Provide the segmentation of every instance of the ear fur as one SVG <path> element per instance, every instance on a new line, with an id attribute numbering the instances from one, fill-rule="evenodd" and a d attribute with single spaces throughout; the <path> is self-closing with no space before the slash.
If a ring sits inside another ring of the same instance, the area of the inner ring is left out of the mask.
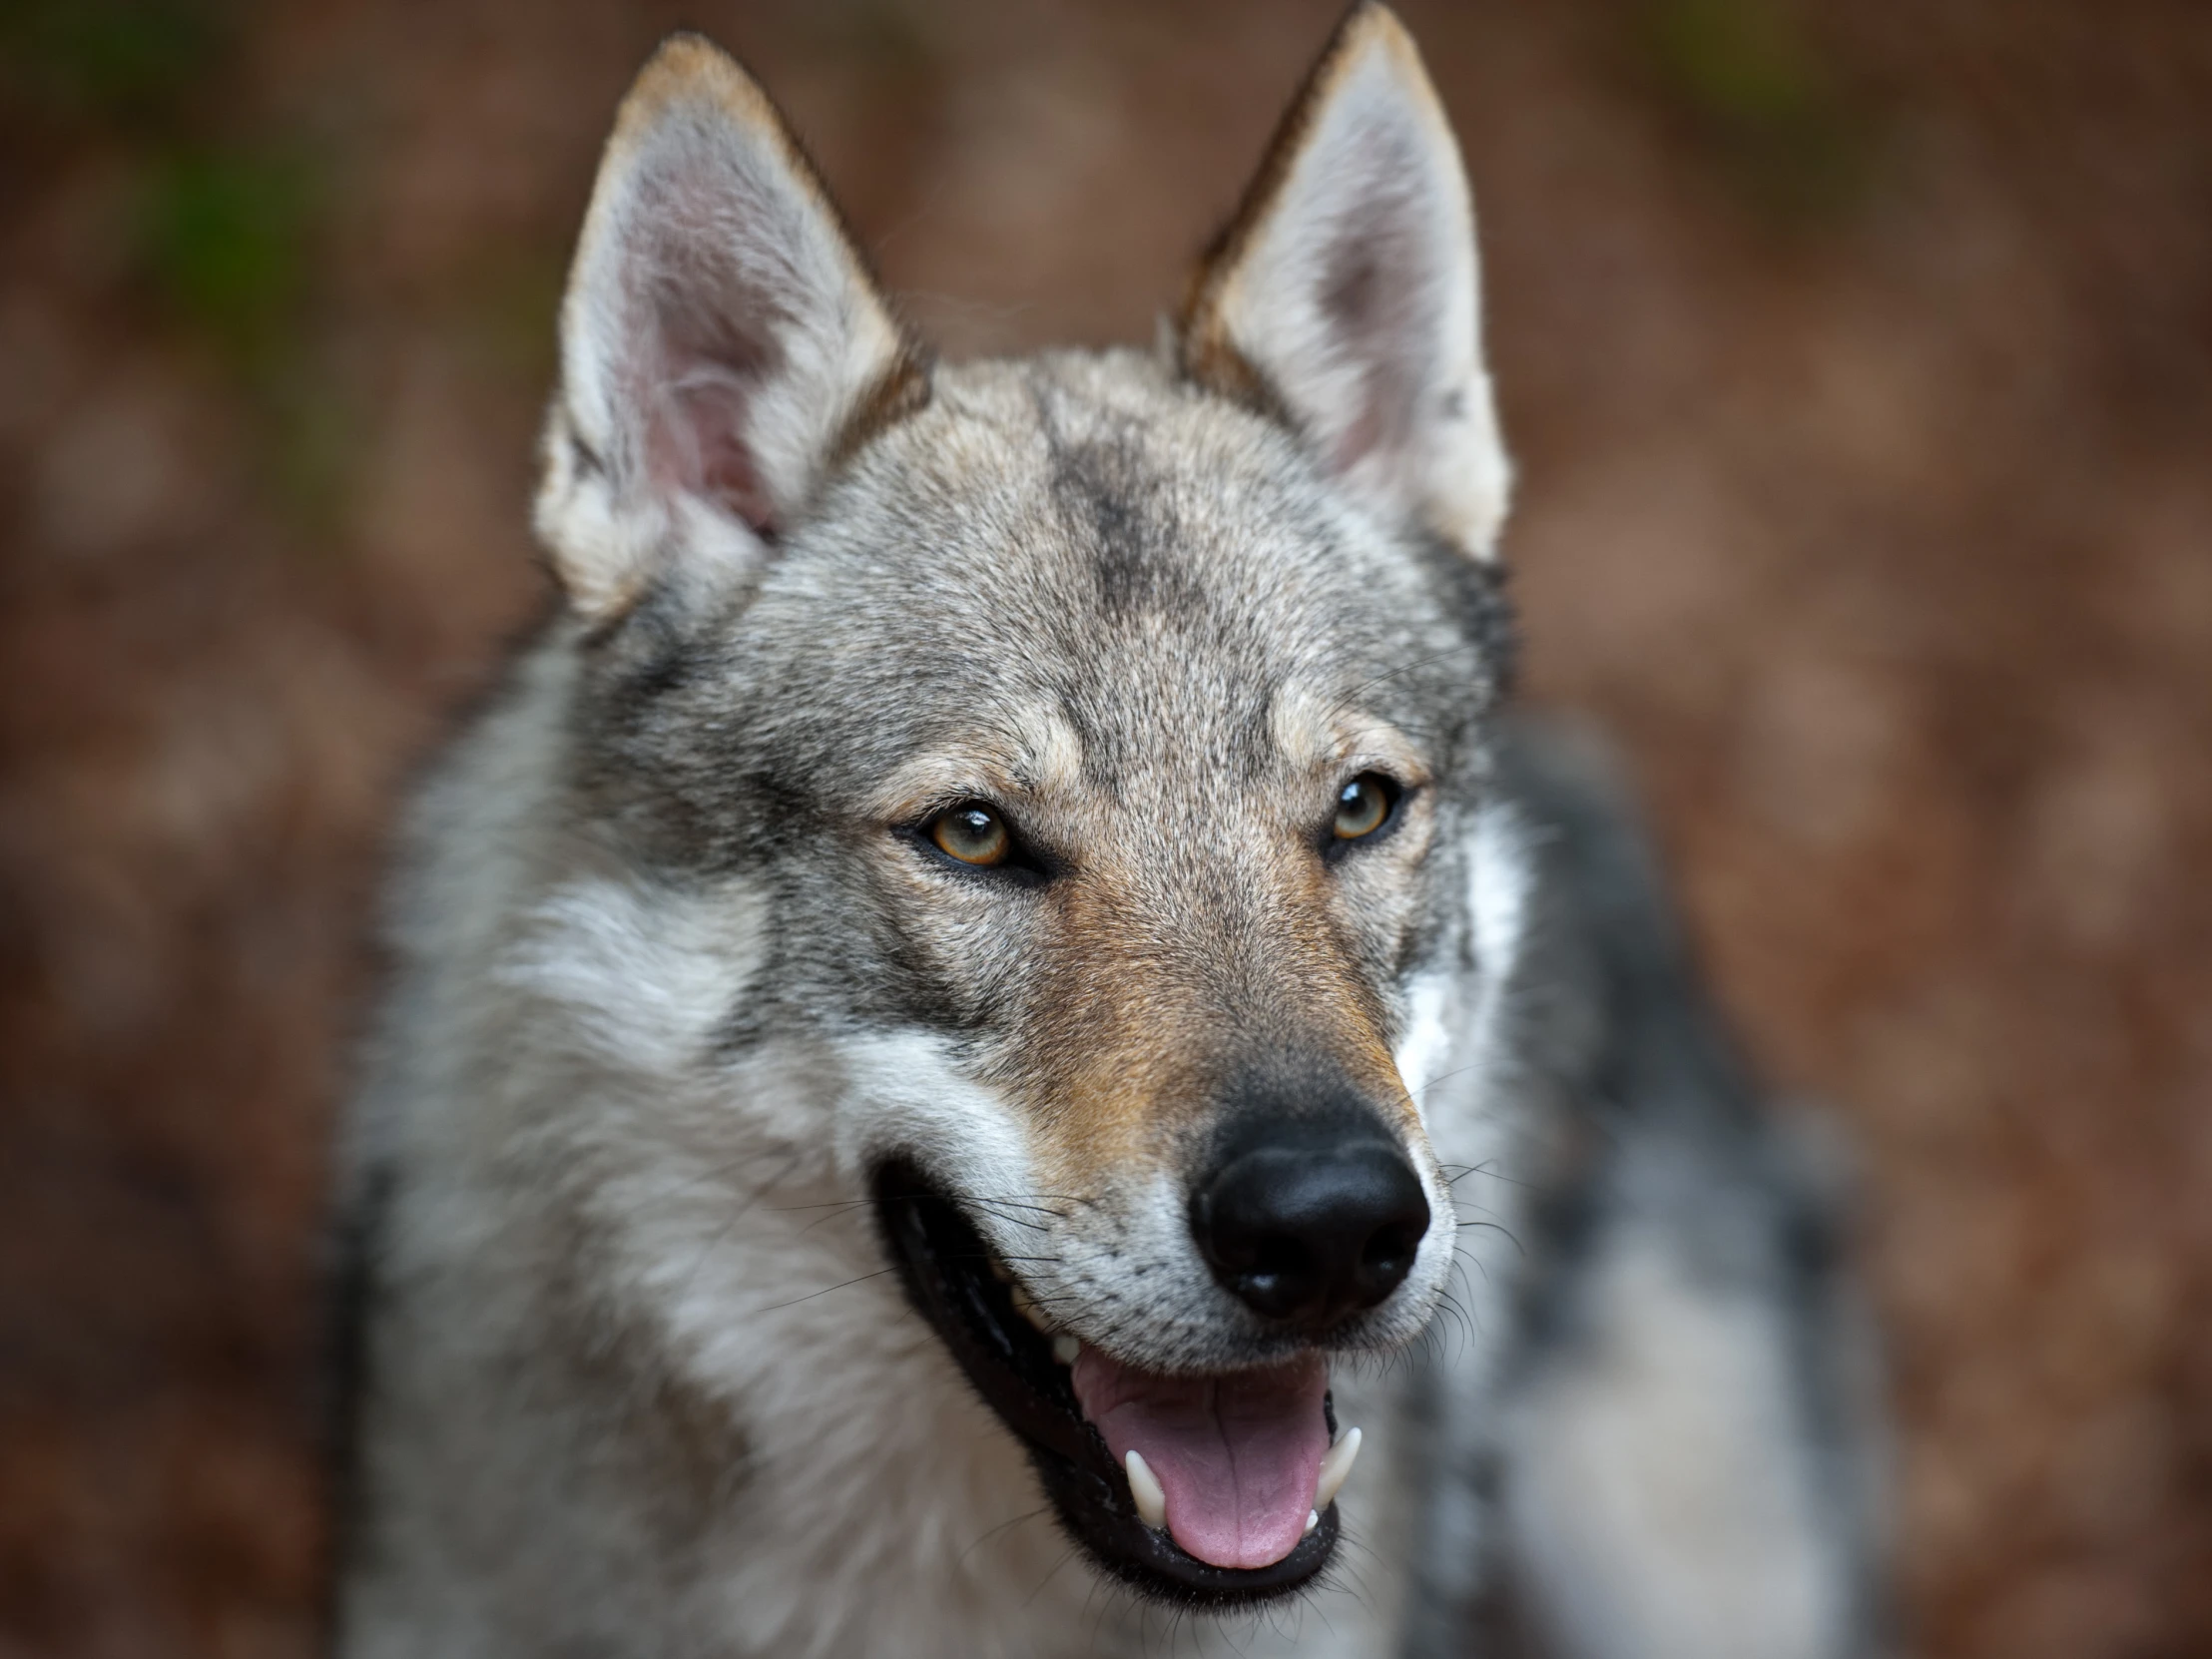
<path id="1" fill-rule="evenodd" d="M 663 44 L 625 97 L 604 155 L 561 311 L 561 385 L 548 419 L 535 524 L 576 610 L 595 622 L 619 615 L 656 579 L 708 584 L 749 568 L 864 431 L 926 400 L 927 374 L 881 298 L 786 123 L 744 69 L 704 38 L 680 33 Z"/>
<path id="2" fill-rule="evenodd" d="M 1322 464 L 1395 522 L 1416 524 L 1478 558 L 1492 558 L 1510 478 L 1482 356 L 1472 207 L 1457 147 L 1408 33 L 1387 8 L 1370 2 L 1349 14 L 1295 100 L 1247 197 L 1195 276 L 1176 337 L 1183 371 L 1202 384 L 1281 417 L 1305 438 Z"/>

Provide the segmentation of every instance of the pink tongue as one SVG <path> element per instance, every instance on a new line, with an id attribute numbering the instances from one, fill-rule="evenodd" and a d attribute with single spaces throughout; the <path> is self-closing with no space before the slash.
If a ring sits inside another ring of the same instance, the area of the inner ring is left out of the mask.
<path id="1" fill-rule="evenodd" d="M 1327 1361 L 1313 1354 L 1282 1368 L 1197 1379 L 1166 1377 L 1123 1365 L 1085 1344 L 1072 1369 L 1072 1385 L 1085 1416 L 1099 1428 L 1118 1464 L 1135 1448 L 1165 1491 L 1168 1530 L 1178 1546 L 1202 1561 L 1221 1567 L 1256 1568 L 1282 1560 L 1302 1537 L 1329 1439 L 1322 1402 L 1329 1382 Z"/>

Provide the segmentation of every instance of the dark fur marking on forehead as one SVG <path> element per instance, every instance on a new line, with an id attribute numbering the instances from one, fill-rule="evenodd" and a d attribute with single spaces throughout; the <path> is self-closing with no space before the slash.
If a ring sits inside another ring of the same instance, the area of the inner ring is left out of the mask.
<path id="1" fill-rule="evenodd" d="M 1042 383 L 1031 388 L 1050 462 L 1050 481 L 1055 504 L 1072 540 L 1089 551 L 1102 615 L 1117 623 L 1147 612 L 1190 613 L 1203 603 L 1201 595 L 1176 556 L 1181 532 L 1174 512 L 1144 456 L 1138 432 L 1124 419 L 1099 434 L 1072 439 L 1063 431 Z"/>

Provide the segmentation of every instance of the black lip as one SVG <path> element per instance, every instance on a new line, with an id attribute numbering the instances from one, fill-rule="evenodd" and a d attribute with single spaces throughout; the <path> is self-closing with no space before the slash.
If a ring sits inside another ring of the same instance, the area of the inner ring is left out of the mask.
<path id="1" fill-rule="evenodd" d="M 1218 1567 L 1199 1560 L 1138 1519 L 1123 1474 L 1097 1430 L 1080 1412 L 1065 1369 L 1053 1362 L 1047 1342 L 1015 1313 L 1007 1289 L 991 1274 L 989 1249 L 959 1207 L 910 1163 L 896 1159 L 878 1166 L 871 1184 L 877 1225 L 910 1302 L 948 1348 L 971 1384 L 1020 1440 L 1067 1534 L 1099 1569 L 1159 1601 L 1187 1607 L 1227 1609 L 1275 1600 L 1310 1584 L 1332 1559 L 1340 1533 L 1335 1503 L 1283 1560 L 1251 1570 Z"/>

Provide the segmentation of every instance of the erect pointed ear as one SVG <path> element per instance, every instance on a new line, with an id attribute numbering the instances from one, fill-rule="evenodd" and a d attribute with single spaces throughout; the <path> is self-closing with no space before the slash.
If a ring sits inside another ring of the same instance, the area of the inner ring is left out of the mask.
<path id="1" fill-rule="evenodd" d="M 1296 99 L 1246 199 L 1196 276 L 1178 335 L 1182 366 L 1197 381 L 1288 420 L 1327 468 L 1393 521 L 1418 525 L 1479 558 L 1492 556 L 1510 479 L 1481 350 L 1472 208 L 1456 145 L 1409 35 L 1385 7 L 1368 3 L 1351 12 Z"/>
<path id="2" fill-rule="evenodd" d="M 598 175 L 561 314 L 561 385 L 548 421 L 536 524 L 576 610 L 595 621 L 618 615 L 654 580 L 706 584 L 751 567 L 864 430 L 926 399 L 927 375 L 866 274 L 795 140 L 765 95 L 734 61 L 700 36 L 675 35 L 644 68 L 621 108 Z"/>

